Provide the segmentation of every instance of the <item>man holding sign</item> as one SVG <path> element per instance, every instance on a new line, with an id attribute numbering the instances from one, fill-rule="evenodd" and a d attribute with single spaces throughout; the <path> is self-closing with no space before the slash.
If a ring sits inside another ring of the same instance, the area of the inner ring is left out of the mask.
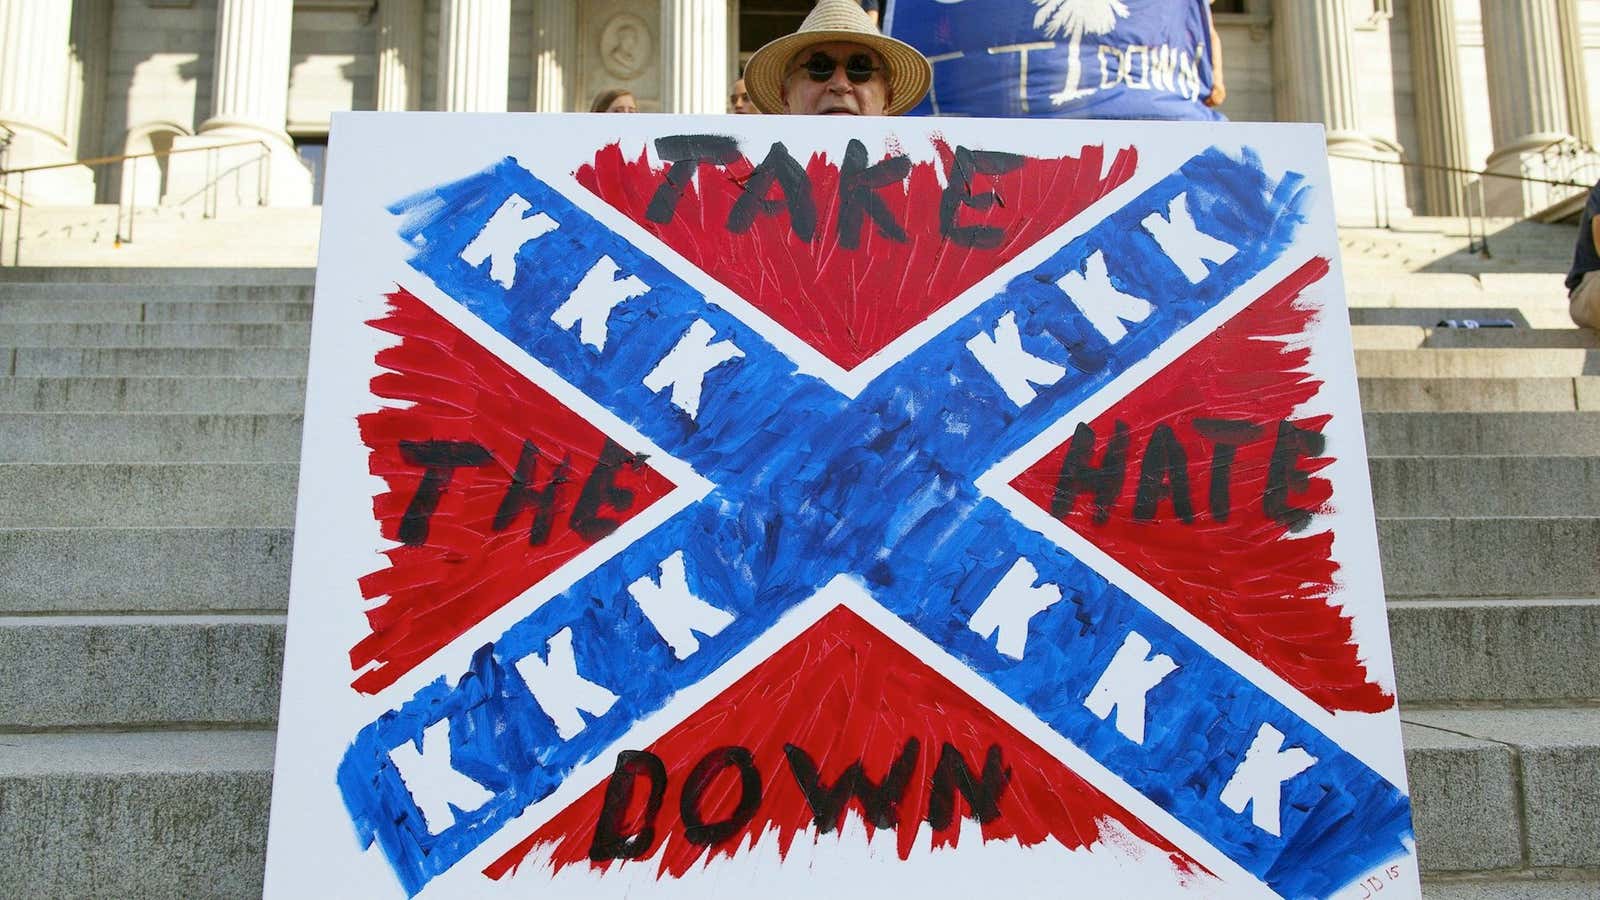
<path id="1" fill-rule="evenodd" d="M 932 67 L 916 49 L 903 42 L 880 34 L 867 14 L 852 0 L 821 0 L 795 33 L 776 39 L 758 50 L 747 65 L 744 79 L 753 102 L 762 112 L 813 115 L 900 115 L 920 103 L 931 85 Z"/>

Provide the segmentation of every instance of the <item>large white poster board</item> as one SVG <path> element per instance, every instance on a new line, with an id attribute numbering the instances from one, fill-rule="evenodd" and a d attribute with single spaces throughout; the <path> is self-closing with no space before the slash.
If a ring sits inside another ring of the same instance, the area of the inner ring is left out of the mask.
<path id="1" fill-rule="evenodd" d="M 930 897 L 1108 892 L 1107 896 L 1419 896 L 1368 476 L 1321 131 L 1307 126 L 761 117 L 354 115 L 335 118 L 319 269 L 267 884 L 268 896 L 863 897 L 894 890 Z"/>

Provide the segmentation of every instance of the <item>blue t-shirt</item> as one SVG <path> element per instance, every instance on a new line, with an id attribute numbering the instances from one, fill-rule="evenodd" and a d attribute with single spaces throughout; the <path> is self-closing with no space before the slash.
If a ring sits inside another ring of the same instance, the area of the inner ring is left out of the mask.
<path id="1" fill-rule="evenodd" d="M 1593 228 L 1593 220 L 1600 211 L 1600 182 L 1590 190 L 1579 224 L 1579 234 L 1575 248 L 1573 264 L 1565 283 L 1569 291 L 1577 287 L 1586 272 L 1600 270 L 1600 253 L 1596 252 Z"/>
<path id="2" fill-rule="evenodd" d="M 1210 0 L 894 0 L 887 10 L 886 32 L 910 44 L 935 62 L 933 91 L 911 114 L 1093 118 L 1219 120 L 1222 114 L 1203 105 L 1213 86 Z"/>

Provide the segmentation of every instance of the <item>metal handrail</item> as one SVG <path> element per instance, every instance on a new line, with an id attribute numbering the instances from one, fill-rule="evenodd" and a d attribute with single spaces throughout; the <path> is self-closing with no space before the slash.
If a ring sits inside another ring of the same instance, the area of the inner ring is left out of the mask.
<path id="1" fill-rule="evenodd" d="M 1328 156 L 1353 160 L 1374 162 L 1411 168 L 1440 171 L 1484 177 L 1499 178 L 1564 187 L 1577 187 L 1588 189 L 1592 185 L 1566 180 L 1541 178 L 1532 176 L 1472 169 L 1400 159 L 1393 160 L 1330 152 Z"/>
<path id="2" fill-rule="evenodd" d="M 265 141 L 260 138 L 223 144 L 155 151 L 144 153 L 97 157 L 63 162 L 10 169 L 0 168 L 0 176 L 79 166 L 97 166 L 143 158 L 168 156 L 196 152 L 212 151 L 254 145 L 270 151 Z"/>
<path id="3" fill-rule="evenodd" d="M 1477 181 L 1461 184 L 1462 207 L 1467 210 L 1469 252 L 1478 254 L 1485 258 L 1492 258 L 1487 235 L 1488 219 L 1484 189 L 1484 178 L 1498 178 L 1527 183 L 1588 190 L 1591 185 L 1576 181 L 1542 178 L 1530 175 L 1472 169 L 1433 163 L 1424 163 L 1400 158 L 1394 159 L 1330 152 L 1329 157 L 1369 163 L 1375 167 L 1385 165 L 1428 171 L 1435 171 L 1476 177 Z M 1388 227 L 1388 180 L 1374 177 L 1374 215 L 1376 227 Z M 1572 142 L 1553 142 L 1540 152 L 1545 152 L 1556 146 L 1565 146 L 1595 152 L 1592 148 Z M 1477 213 L 1471 212 L 1475 193 Z M 1479 225 L 1475 235 L 1472 227 L 1475 221 Z"/>
<path id="4" fill-rule="evenodd" d="M 19 196 L 13 197 L 7 189 L 3 181 L 0 181 L 0 256 L 3 256 L 5 219 L 6 211 L 9 207 L 8 198 L 14 198 L 19 208 L 26 202 Z M 0 156 L 0 169 L 4 169 L 9 155 L 10 146 L 16 135 L 15 131 L 4 124 L 0 124 Z"/>
<path id="5" fill-rule="evenodd" d="M 272 151 L 264 140 L 254 139 L 213 145 L 89 158 L 65 162 L 13 168 L 0 167 L 0 196 L 16 197 L 17 205 L 11 259 L 12 266 L 19 265 L 22 236 L 23 208 L 30 205 L 25 199 L 27 174 L 31 173 L 82 166 L 95 167 L 126 163 L 133 160 L 168 157 L 181 154 L 204 152 L 209 153 L 206 180 L 197 195 L 202 198 L 202 218 L 214 218 L 217 212 L 217 188 L 222 179 L 252 163 L 257 165 L 257 205 L 263 204 L 267 195 L 271 168 L 265 164 Z M 129 185 L 118 196 L 115 240 L 117 245 L 132 242 L 137 211 L 137 188 L 138 168 L 134 167 Z M 261 150 L 254 158 L 224 171 L 215 171 L 215 155 L 218 151 L 255 145 Z M 0 247 L 4 246 L 7 204 L 0 203 Z M 18 179 L 18 188 L 14 192 L 9 189 L 10 178 L 14 174 Z M 123 226 L 126 208 L 126 232 Z"/>

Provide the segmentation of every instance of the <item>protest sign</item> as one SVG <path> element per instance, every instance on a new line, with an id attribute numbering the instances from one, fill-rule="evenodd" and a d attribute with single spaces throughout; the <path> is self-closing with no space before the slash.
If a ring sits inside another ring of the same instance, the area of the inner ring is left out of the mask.
<path id="1" fill-rule="evenodd" d="M 1136 897 L 1420 895 L 1373 516 L 1321 131 L 1318 127 L 886 119 L 341 114 L 335 121 L 319 268 L 267 880 L 268 896 L 861 897 L 898 889 L 929 897 L 1103 891 Z"/>

